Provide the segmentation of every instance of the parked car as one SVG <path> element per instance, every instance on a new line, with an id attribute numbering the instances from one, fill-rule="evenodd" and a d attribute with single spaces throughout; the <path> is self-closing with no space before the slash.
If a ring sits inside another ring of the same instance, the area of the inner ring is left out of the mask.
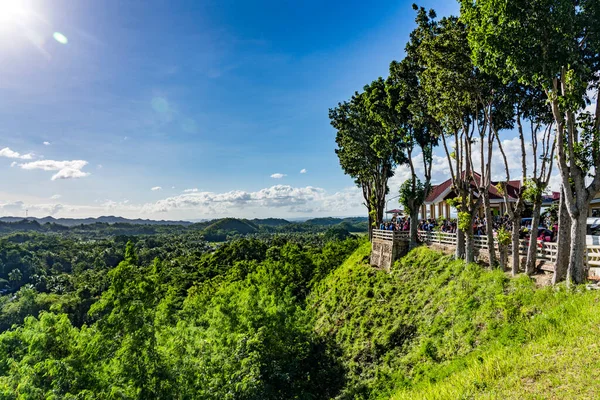
<path id="1" fill-rule="evenodd" d="M 587 219 L 586 239 L 586 245 L 596 245 L 594 246 L 600 245 L 600 218 L 591 217 Z"/>

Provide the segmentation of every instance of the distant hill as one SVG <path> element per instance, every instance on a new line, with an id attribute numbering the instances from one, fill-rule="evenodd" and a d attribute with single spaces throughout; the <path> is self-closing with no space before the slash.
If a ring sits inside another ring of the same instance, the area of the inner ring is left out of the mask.
<path id="1" fill-rule="evenodd" d="M 81 219 L 71 218 L 56 218 L 49 216 L 44 218 L 29 217 L 25 218 L 21 217 L 0 217 L 0 222 L 19 222 L 24 220 L 31 221 L 35 221 L 40 224 L 53 223 L 58 225 L 69 226 L 86 225 L 98 223 L 103 223 L 112 224 L 121 223 L 141 225 L 181 225 L 185 226 L 193 224 L 188 221 L 170 221 L 160 220 L 138 219 L 129 219 L 121 217 L 111 216 L 103 216 L 96 218 L 85 218 Z"/>
<path id="2" fill-rule="evenodd" d="M 232 218 L 225 218 L 216 221 L 204 229 L 203 232 L 204 236 L 209 240 L 220 240 L 228 235 L 237 234 L 243 235 L 255 233 L 259 232 L 259 227 L 251 221 Z"/>
<path id="3" fill-rule="evenodd" d="M 351 218 L 317 218 L 304 222 L 291 222 L 285 219 L 275 218 L 252 219 L 225 218 L 193 223 L 186 221 L 160 221 L 145 219 L 130 219 L 112 216 L 104 216 L 97 218 L 85 218 L 81 219 L 48 217 L 42 218 L 0 217 L 0 235 L 16 232 L 28 232 L 35 231 L 43 233 L 77 233 L 86 235 L 93 238 L 120 235 L 148 235 L 179 232 L 196 232 L 202 234 L 206 240 L 216 242 L 225 241 L 229 237 L 238 235 L 259 234 L 324 232 L 331 228 L 338 227 L 349 232 L 366 232 L 368 223 L 366 218 L 355 217 Z"/>
<path id="4" fill-rule="evenodd" d="M 283 226 L 291 224 L 291 222 L 287 220 L 279 218 L 268 218 L 264 219 L 255 219 L 251 220 L 254 224 L 264 226 L 273 226 L 271 227 Z"/>
<path id="5" fill-rule="evenodd" d="M 355 224 L 365 222 L 369 219 L 365 217 L 356 217 L 342 218 L 324 217 L 321 218 L 315 218 L 306 220 L 305 223 L 314 225 L 327 226 L 336 225 L 345 222 L 351 224 Z"/>
<path id="6" fill-rule="evenodd" d="M 309 219 L 304 222 L 307 224 L 323 226 L 329 226 L 338 224 L 344 221 L 340 218 L 327 217 L 323 217 L 321 218 L 317 218 Z"/>

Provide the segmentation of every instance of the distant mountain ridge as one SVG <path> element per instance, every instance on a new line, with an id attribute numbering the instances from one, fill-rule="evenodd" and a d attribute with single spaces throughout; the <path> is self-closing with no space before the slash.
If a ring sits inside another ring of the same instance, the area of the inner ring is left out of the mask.
<path id="1" fill-rule="evenodd" d="M 0 217 L 0 222 L 6 222 L 10 223 L 19 222 L 25 220 L 38 222 L 40 224 L 52 223 L 65 226 L 89 225 L 97 223 L 102 223 L 113 224 L 122 223 L 138 225 L 178 225 L 187 226 L 193 223 L 189 221 L 176 221 L 160 220 L 138 219 L 128 219 L 123 217 L 109 216 L 103 216 L 95 218 L 56 218 L 49 216 L 41 218 L 31 217 Z"/>

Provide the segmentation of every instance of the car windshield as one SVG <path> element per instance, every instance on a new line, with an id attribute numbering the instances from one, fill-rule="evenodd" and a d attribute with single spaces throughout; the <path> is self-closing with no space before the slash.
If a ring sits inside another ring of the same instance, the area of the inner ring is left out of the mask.
<path id="1" fill-rule="evenodd" d="M 587 228 L 587 235 L 598 236 L 600 236 L 600 224 L 596 225 L 588 225 Z"/>

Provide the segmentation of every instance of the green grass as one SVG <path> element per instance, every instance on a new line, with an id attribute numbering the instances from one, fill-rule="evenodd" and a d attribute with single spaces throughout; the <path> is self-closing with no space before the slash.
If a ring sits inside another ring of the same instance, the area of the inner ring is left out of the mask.
<path id="1" fill-rule="evenodd" d="M 561 286 L 537 289 L 529 277 L 523 276 L 510 279 L 502 272 L 469 265 L 425 248 L 416 249 L 397 263 L 390 274 L 371 268 L 368 264 L 370 249 L 368 243 L 361 247 L 341 266 L 321 282 L 308 298 L 308 309 L 317 333 L 331 340 L 339 348 L 349 381 L 341 398 L 448 399 L 495 399 L 600 398 L 600 307 L 600 294 L 576 288 L 570 291 Z"/>
<path id="2" fill-rule="evenodd" d="M 463 367 L 439 382 L 424 382 L 412 388 L 400 390 L 391 398 L 399 400 L 408 399 L 591 399 L 600 397 L 600 316 L 597 293 L 573 293 L 560 304 L 548 305 L 548 309 L 542 313 L 535 319 L 524 325 L 530 332 L 530 339 L 523 345 L 512 345 L 484 348 L 463 359 Z"/>

